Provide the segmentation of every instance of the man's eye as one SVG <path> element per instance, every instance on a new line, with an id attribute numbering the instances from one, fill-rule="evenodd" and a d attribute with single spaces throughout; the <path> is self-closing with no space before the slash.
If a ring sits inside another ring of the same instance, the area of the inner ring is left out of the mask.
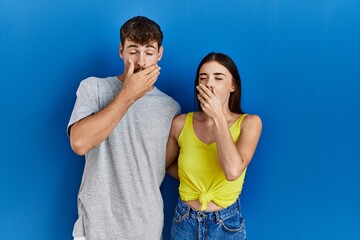
<path id="1" fill-rule="evenodd" d="M 152 53 L 146 53 L 146 55 L 151 56 L 154 54 Z"/>
<path id="2" fill-rule="evenodd" d="M 137 54 L 137 52 L 130 52 L 131 55 Z"/>
<path id="3" fill-rule="evenodd" d="M 221 78 L 215 78 L 215 80 L 224 80 Z"/>

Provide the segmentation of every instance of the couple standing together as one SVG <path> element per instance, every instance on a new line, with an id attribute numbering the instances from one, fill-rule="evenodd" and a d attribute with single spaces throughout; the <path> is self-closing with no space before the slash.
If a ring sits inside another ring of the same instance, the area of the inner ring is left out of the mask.
<path id="1" fill-rule="evenodd" d="M 247 167 L 254 153 L 261 133 L 262 125 L 259 116 L 243 113 L 240 106 L 241 94 L 241 81 L 236 65 L 227 55 L 219 53 L 209 53 L 199 64 L 195 77 L 196 97 L 201 111 L 181 114 L 179 104 L 154 86 L 161 70 L 157 63 L 162 58 L 163 50 L 162 43 L 163 35 L 159 25 L 146 17 L 134 17 L 125 22 L 120 31 L 120 47 L 119 54 L 124 64 L 124 72 L 117 77 L 99 78 L 91 77 L 82 81 L 76 93 L 77 97 L 68 126 L 68 131 L 72 148 L 78 155 L 85 155 L 86 161 L 78 198 L 78 218 L 74 226 L 73 235 L 75 240 L 162 240 L 163 220 L 163 200 L 159 189 L 166 171 L 172 176 L 180 180 L 178 205 L 175 210 L 171 231 L 171 239 L 192 240 L 199 239 L 246 239 L 244 219 L 241 214 L 239 199 Z"/>

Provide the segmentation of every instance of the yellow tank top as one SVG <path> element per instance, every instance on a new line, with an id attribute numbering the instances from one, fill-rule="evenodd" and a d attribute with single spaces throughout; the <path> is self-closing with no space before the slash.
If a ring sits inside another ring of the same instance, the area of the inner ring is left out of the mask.
<path id="1" fill-rule="evenodd" d="M 193 128 L 193 111 L 187 114 L 184 126 L 179 136 L 178 142 L 180 149 L 178 160 L 178 171 L 180 182 L 179 190 L 180 198 L 184 201 L 198 200 L 202 205 L 200 210 L 206 210 L 208 202 L 212 201 L 220 207 L 225 208 L 234 203 L 239 196 L 241 192 L 246 172 L 246 168 L 239 178 L 233 181 L 229 181 L 227 180 L 219 162 L 216 147 L 216 142 L 209 144 L 203 143 L 196 135 Z M 231 135 L 235 143 L 240 135 L 240 129 L 241 123 L 246 114 L 242 114 L 230 128 Z"/>

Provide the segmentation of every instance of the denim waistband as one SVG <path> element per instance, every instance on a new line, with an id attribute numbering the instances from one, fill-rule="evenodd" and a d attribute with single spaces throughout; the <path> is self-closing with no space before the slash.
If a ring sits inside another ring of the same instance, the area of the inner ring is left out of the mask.
<path id="1" fill-rule="evenodd" d="M 219 221 L 219 219 L 227 218 L 227 217 L 231 215 L 235 212 L 240 212 L 241 210 L 240 203 L 240 199 L 238 198 L 235 203 L 226 208 L 212 212 L 200 211 L 195 210 L 192 208 L 179 198 L 178 203 L 178 207 L 182 208 L 182 210 L 187 213 L 185 214 L 190 218 L 191 218 L 199 220 L 216 221 L 214 222 Z"/>

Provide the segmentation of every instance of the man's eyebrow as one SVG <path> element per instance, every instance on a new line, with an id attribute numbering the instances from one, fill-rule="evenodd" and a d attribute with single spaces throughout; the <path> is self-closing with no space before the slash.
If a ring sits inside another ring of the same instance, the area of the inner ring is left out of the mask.
<path id="1" fill-rule="evenodd" d="M 126 47 L 129 48 L 138 48 L 141 46 L 137 44 L 132 44 Z M 150 44 L 145 45 L 146 48 L 152 48 L 156 50 L 157 50 L 156 47 Z"/>
<path id="2" fill-rule="evenodd" d="M 139 46 L 140 45 L 133 44 L 126 47 L 129 48 L 138 48 Z"/>
<path id="3" fill-rule="evenodd" d="M 152 48 L 156 50 L 156 47 L 150 44 L 145 45 L 146 48 Z"/>

